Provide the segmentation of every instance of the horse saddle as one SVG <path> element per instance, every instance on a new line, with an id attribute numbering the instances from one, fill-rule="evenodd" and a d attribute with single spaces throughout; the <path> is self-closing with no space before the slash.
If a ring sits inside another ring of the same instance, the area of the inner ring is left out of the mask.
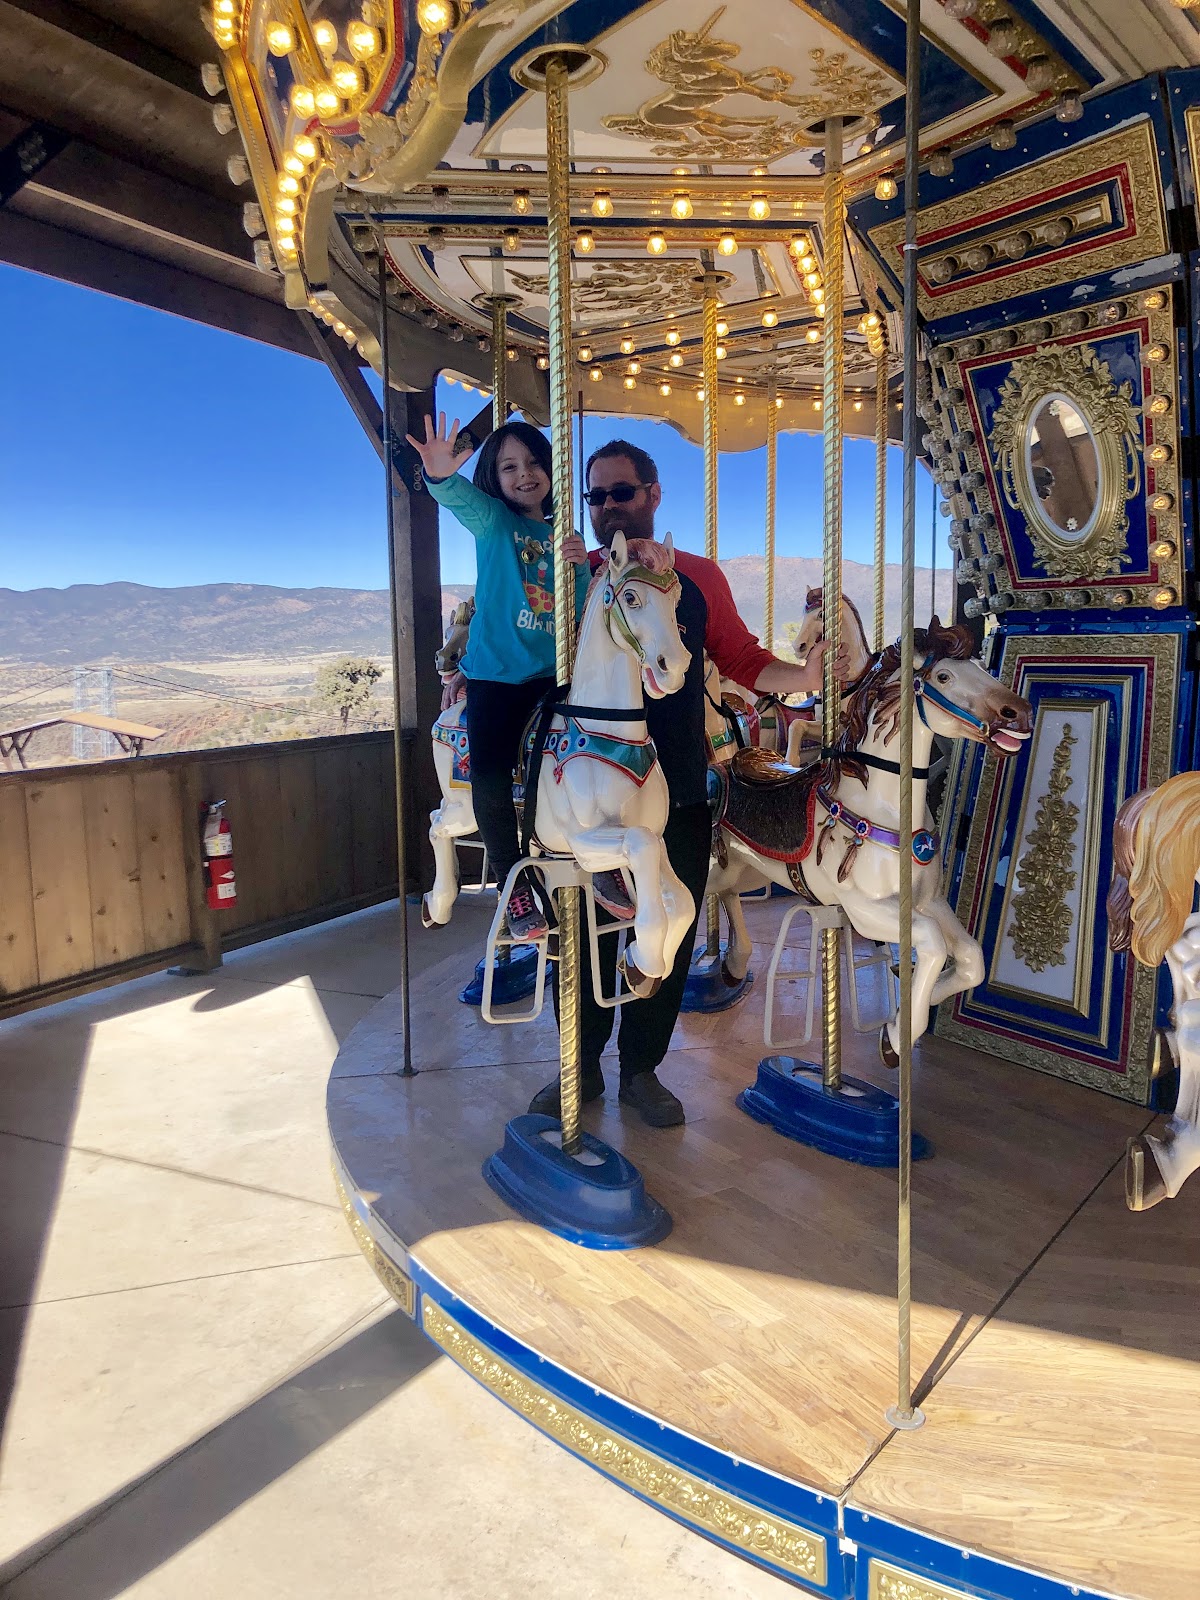
<path id="1" fill-rule="evenodd" d="M 805 859 L 813 846 L 819 763 L 800 768 L 792 767 L 775 754 L 753 747 L 739 751 L 730 764 L 709 766 L 709 797 L 715 831 L 722 827 L 758 853 L 790 864 Z"/>

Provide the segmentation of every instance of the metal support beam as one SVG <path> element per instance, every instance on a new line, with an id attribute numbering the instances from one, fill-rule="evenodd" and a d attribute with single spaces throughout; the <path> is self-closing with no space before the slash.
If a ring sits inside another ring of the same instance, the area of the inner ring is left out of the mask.
<path id="1" fill-rule="evenodd" d="M 71 141 L 68 135 L 46 123 L 33 123 L 26 127 L 0 150 L 0 205 L 5 205 L 38 173 L 66 148 Z"/>

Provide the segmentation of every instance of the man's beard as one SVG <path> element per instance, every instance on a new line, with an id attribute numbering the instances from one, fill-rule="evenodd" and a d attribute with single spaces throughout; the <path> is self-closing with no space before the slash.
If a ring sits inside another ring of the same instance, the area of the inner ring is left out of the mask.
<path id="1" fill-rule="evenodd" d="M 654 539 L 654 516 L 652 511 L 634 511 L 628 507 L 613 507 L 604 511 L 595 532 L 600 543 L 607 548 L 618 531 L 624 533 L 627 539 Z"/>

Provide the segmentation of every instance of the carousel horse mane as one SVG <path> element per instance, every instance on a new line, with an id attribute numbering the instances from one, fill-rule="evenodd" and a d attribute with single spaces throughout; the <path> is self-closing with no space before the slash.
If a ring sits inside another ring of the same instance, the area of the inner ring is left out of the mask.
<path id="1" fill-rule="evenodd" d="M 835 749 L 851 753 L 864 741 L 873 713 L 881 727 L 890 715 L 891 723 L 884 736 L 884 743 L 889 744 L 898 732 L 900 717 L 901 685 L 898 674 L 901 662 L 901 647 L 898 641 L 886 648 L 846 702 Z M 928 628 L 915 630 L 913 637 L 914 657 L 928 657 L 928 667 L 942 660 L 970 661 L 975 653 L 975 642 L 970 630 L 962 625 L 944 626 L 935 615 Z M 851 763 L 843 762 L 846 771 L 851 769 Z"/>
<path id="2" fill-rule="evenodd" d="M 1200 773 L 1192 772 L 1177 775 L 1152 790 L 1138 792 L 1120 807 L 1114 827 L 1114 880 L 1108 896 L 1109 940 L 1112 950 L 1130 950 L 1139 963 L 1156 969 L 1171 946 L 1180 938 L 1192 907 L 1196 878 L 1200 868 Z"/>

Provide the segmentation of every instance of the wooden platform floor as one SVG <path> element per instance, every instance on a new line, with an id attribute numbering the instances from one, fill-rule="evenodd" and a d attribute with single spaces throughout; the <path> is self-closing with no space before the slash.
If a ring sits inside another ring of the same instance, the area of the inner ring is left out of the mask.
<path id="1" fill-rule="evenodd" d="M 895 1173 L 850 1166 L 781 1138 L 735 1109 L 734 1094 L 752 1080 L 761 1047 L 762 991 L 720 1018 L 682 1018 L 662 1078 L 686 1103 L 686 1127 L 653 1132 L 609 1097 L 584 1111 L 586 1126 L 631 1157 L 674 1218 L 674 1232 L 655 1249 L 607 1254 L 580 1250 L 514 1217 L 482 1181 L 479 1167 L 558 1060 L 553 1021 L 491 1030 L 454 998 L 466 975 L 458 955 L 429 970 L 414 990 L 417 1078 L 397 1077 L 398 998 L 388 996 L 346 1041 L 329 1085 L 333 1140 L 356 1185 L 422 1265 L 486 1317 L 554 1362 L 686 1432 L 816 1490 L 967 1547 L 1136 1600 L 1192 1600 L 1200 1590 L 1200 1184 L 1144 1217 L 1124 1210 L 1119 1171 L 1126 1137 L 1151 1120 L 1138 1108 L 936 1040 L 923 1044 L 915 1069 L 915 1124 L 935 1142 L 935 1158 L 914 1168 L 913 1371 L 929 1422 L 919 1433 L 894 1435 L 883 1414 L 895 1396 Z M 875 1061 L 873 1039 L 847 1033 L 847 1070 L 882 1084 L 894 1081 Z M 755 931 L 769 941 L 777 908 L 754 907 Z"/>

